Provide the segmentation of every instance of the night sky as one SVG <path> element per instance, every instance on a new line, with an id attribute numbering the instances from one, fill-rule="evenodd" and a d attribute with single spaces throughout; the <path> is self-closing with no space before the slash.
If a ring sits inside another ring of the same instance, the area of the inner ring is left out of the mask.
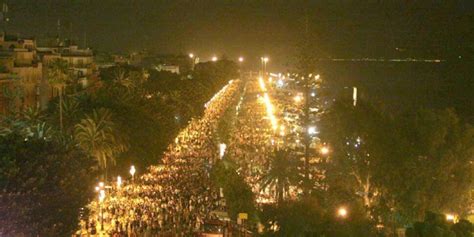
<path id="1" fill-rule="evenodd" d="M 232 1 L 228 0 L 212 1 L 197 0 L 191 1 L 171 0 L 167 1 L 149 0 L 5 0 L 9 5 L 10 24 L 6 27 L 9 32 L 43 39 L 56 36 L 57 19 L 61 19 L 62 35 L 74 38 L 82 45 L 86 33 L 88 46 L 104 51 L 129 52 L 144 49 L 160 53 L 184 53 L 193 52 L 206 61 L 214 54 L 220 56 L 224 54 L 230 58 L 242 55 L 249 59 L 258 57 L 265 54 L 271 57 L 274 63 L 284 65 L 292 62 L 305 31 L 305 17 L 307 13 L 312 43 L 317 46 L 320 57 L 340 57 L 397 56 L 397 47 L 415 54 L 437 57 L 450 50 L 472 42 L 474 1 L 310 1 Z"/>

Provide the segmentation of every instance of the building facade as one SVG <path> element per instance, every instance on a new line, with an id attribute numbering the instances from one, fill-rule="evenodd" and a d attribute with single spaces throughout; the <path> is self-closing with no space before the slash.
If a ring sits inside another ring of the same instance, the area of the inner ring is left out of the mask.
<path id="1" fill-rule="evenodd" d="M 82 88 L 87 87 L 91 79 L 96 77 L 96 70 L 92 50 L 88 49 L 79 49 L 77 45 L 69 42 L 62 42 L 50 47 L 37 47 L 35 38 L 22 38 L 1 32 L 0 37 L 0 113 L 5 113 L 12 108 L 19 109 L 27 107 L 34 107 L 42 109 L 46 108 L 47 104 L 52 97 L 56 96 L 58 92 L 48 83 L 48 65 L 55 60 L 65 60 L 69 65 L 68 69 L 73 81 L 77 82 Z"/>

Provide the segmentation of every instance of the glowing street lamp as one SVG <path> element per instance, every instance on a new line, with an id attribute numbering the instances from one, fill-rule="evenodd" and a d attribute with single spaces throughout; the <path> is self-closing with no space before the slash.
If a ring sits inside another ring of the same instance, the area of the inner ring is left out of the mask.
<path id="1" fill-rule="evenodd" d="M 121 176 L 118 176 L 117 179 L 117 187 L 120 188 L 122 184 L 122 180 Z"/>
<path id="2" fill-rule="evenodd" d="M 265 56 L 266 57 L 261 57 L 261 59 L 263 70 L 262 69 L 263 73 L 263 76 L 267 75 L 266 74 L 266 65 L 269 60 L 269 58 Z"/>
<path id="3" fill-rule="evenodd" d="M 238 58 L 239 63 L 240 62 L 243 62 L 244 60 L 244 58 L 242 56 Z"/>
<path id="4" fill-rule="evenodd" d="M 315 126 L 311 126 L 309 127 L 308 128 L 308 134 L 311 135 L 317 134 L 317 130 Z"/>
<path id="5" fill-rule="evenodd" d="M 321 146 L 320 153 L 323 155 L 327 155 L 329 152 L 329 148 L 325 146 L 323 146 L 322 148 Z"/>
<path id="6" fill-rule="evenodd" d="M 105 190 L 101 189 L 103 190 L 100 190 L 99 195 L 99 205 L 101 221 L 101 231 L 105 230 L 104 229 L 104 222 L 103 222 L 104 220 L 102 204 L 105 198 Z"/>
<path id="7" fill-rule="evenodd" d="M 303 98 L 299 95 L 298 95 L 294 97 L 294 101 L 297 103 L 300 103 L 302 99 Z"/>
<path id="8" fill-rule="evenodd" d="M 192 53 L 190 53 L 189 56 L 190 58 L 194 58 L 194 54 Z"/>
<path id="9" fill-rule="evenodd" d="M 136 172 L 135 166 L 133 164 L 130 168 L 130 171 L 129 171 L 132 176 L 132 182 L 134 179 L 134 175 Z"/>
<path id="10" fill-rule="evenodd" d="M 346 218 L 348 214 L 348 212 L 346 208 L 344 207 L 340 207 L 337 211 L 337 216 L 342 218 Z"/>
<path id="11" fill-rule="evenodd" d="M 210 59 L 214 62 L 216 62 L 218 60 L 217 56 L 214 56 Z"/>
<path id="12" fill-rule="evenodd" d="M 104 198 L 105 200 L 105 194 L 106 196 L 105 191 L 106 190 L 100 190 L 99 195 L 99 201 L 102 202 L 103 202 Z"/>

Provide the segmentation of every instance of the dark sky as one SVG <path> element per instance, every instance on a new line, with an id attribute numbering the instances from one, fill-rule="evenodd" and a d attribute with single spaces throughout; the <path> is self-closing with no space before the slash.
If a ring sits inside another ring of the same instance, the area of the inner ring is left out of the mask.
<path id="1" fill-rule="evenodd" d="M 235 1 L 227 0 L 212 1 L 206 0 L 51 0 L 3 0 L 9 4 L 11 18 L 7 31 L 40 38 L 56 36 L 56 22 L 61 18 L 62 32 L 64 36 L 71 35 L 82 43 L 86 32 L 88 45 L 99 50 L 128 52 L 144 49 L 161 53 L 184 53 L 193 52 L 206 60 L 214 54 L 219 56 L 225 53 L 230 59 L 242 54 L 248 58 L 257 58 L 262 55 L 268 55 L 279 64 L 291 63 L 304 32 L 305 17 L 307 13 L 312 42 L 323 57 L 370 56 L 390 56 L 397 47 L 437 55 L 441 49 L 472 39 L 473 25 L 473 1 L 391 1 L 387 0 L 371 1 L 360 0 L 354 1 L 333 0 L 325 1 L 286 1 L 270 0 L 266 1 L 250 0 Z"/>

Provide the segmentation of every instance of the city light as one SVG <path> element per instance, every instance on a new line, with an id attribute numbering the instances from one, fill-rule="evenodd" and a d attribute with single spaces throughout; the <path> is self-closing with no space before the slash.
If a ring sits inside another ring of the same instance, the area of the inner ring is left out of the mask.
<path id="1" fill-rule="evenodd" d="M 225 153 L 225 152 L 227 145 L 223 143 L 219 144 L 219 157 L 222 159 Z"/>
<path id="2" fill-rule="evenodd" d="M 267 115 L 269 118 L 273 129 L 276 130 L 278 127 L 278 123 L 276 118 L 274 115 L 274 109 L 269 97 L 267 93 L 264 93 L 264 102 L 266 106 L 267 111 Z"/>
<path id="3" fill-rule="evenodd" d="M 446 220 L 449 222 L 453 222 L 453 224 L 456 220 L 456 215 L 452 214 L 446 214 L 445 217 L 446 215 Z"/>
<path id="4" fill-rule="evenodd" d="M 309 135 L 313 135 L 318 133 L 316 127 L 315 126 L 312 126 L 308 127 L 308 133 Z"/>
<path id="5" fill-rule="evenodd" d="M 285 129 L 284 125 L 281 125 L 280 128 L 280 136 L 285 136 Z"/>
<path id="6" fill-rule="evenodd" d="M 274 114 L 274 108 L 269 96 L 267 92 L 266 94 L 266 88 L 265 83 L 262 77 L 259 77 L 259 83 L 260 87 L 264 93 L 263 100 L 266 108 L 267 114 L 268 117 L 271 123 L 273 130 L 277 130 L 278 128 L 278 123 L 276 118 Z"/>
<path id="7" fill-rule="evenodd" d="M 117 187 L 120 188 L 122 184 L 122 180 L 121 176 L 118 176 L 117 179 Z"/>
<path id="8" fill-rule="evenodd" d="M 100 190 L 99 195 L 99 201 L 102 202 L 103 202 L 104 198 L 105 200 L 105 194 L 106 196 L 105 191 L 106 190 Z"/>
<path id="9" fill-rule="evenodd" d="M 284 83 L 282 79 L 279 79 L 277 82 L 277 86 L 279 87 L 283 87 L 284 85 Z"/>
<path id="10" fill-rule="evenodd" d="M 353 87 L 353 106 L 356 106 L 357 102 L 357 87 Z"/>
<path id="11" fill-rule="evenodd" d="M 322 148 L 321 146 L 320 153 L 324 155 L 325 155 L 329 153 L 329 148 L 325 146 L 323 146 Z"/>
<path id="12" fill-rule="evenodd" d="M 414 8 L 401 1 L 384 6 L 328 1 L 317 4 L 313 1 L 282 3 L 270 0 L 257 5 L 254 1 L 182 1 L 135 1 L 125 7 L 118 1 L 106 1 L 78 8 L 75 0 L 58 4 L 36 4 L 32 10 L 29 5 L 6 0 L 0 3 L 0 21 L 5 29 L 0 34 L 0 140 L 3 179 L 0 235 L 49 236 L 62 234 L 88 236 L 150 235 L 193 236 L 303 236 L 307 235 L 344 236 L 391 236 L 430 235 L 469 235 L 474 218 L 472 171 L 473 134 L 470 77 L 473 45 L 468 29 L 470 3 L 441 5 L 436 1 L 419 1 Z"/>
<path id="13" fill-rule="evenodd" d="M 348 213 L 347 209 L 344 207 L 340 207 L 337 212 L 338 217 L 345 218 L 347 217 Z"/>
<path id="14" fill-rule="evenodd" d="M 301 102 L 302 101 L 302 97 L 299 95 L 298 95 L 294 97 L 294 101 L 297 103 Z"/>
<path id="15" fill-rule="evenodd" d="M 259 84 L 263 92 L 267 91 L 266 90 L 266 87 L 262 77 L 259 77 Z"/>

